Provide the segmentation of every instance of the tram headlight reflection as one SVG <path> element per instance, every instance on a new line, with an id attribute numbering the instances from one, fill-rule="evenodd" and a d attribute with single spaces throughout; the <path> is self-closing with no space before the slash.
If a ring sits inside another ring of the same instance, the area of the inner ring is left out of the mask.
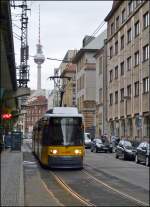
<path id="1" fill-rule="evenodd" d="M 74 151 L 76 155 L 78 155 L 82 153 L 82 151 L 78 149 L 74 149 L 76 150 Z"/>

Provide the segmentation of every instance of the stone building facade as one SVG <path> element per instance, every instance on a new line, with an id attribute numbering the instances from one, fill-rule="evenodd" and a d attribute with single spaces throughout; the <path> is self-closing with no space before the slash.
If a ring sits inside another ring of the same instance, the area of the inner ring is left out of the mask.
<path id="1" fill-rule="evenodd" d="M 77 53 L 72 62 L 76 64 L 76 73 L 77 99 L 77 106 L 79 111 L 83 114 L 85 123 L 85 130 L 86 132 L 90 132 L 91 136 L 91 137 L 95 137 L 96 125 L 96 60 L 94 56 L 98 50 L 99 49 L 101 48 L 104 40 L 103 37 L 105 36 L 106 32 L 107 31 L 105 31 L 97 37 L 95 38 L 96 37 L 85 36 L 83 40 L 83 46 Z"/>
<path id="2" fill-rule="evenodd" d="M 149 5 L 149 1 L 114 1 L 113 5 L 111 10 L 105 19 L 107 23 L 107 75 L 108 79 L 107 83 L 108 95 L 108 106 L 107 104 L 108 111 L 108 115 L 107 113 L 109 123 L 110 135 L 117 135 L 121 137 L 126 137 L 130 139 L 146 139 L 150 137 L 150 92 L 149 79 L 150 75 L 149 46 L 150 39 L 149 34 L 150 29 L 149 14 L 150 9 Z"/>
<path id="3" fill-rule="evenodd" d="M 96 61 L 96 136 L 98 137 L 104 134 L 108 134 L 108 129 L 107 131 L 108 126 L 107 119 L 107 81 L 107 50 L 106 39 L 105 39 L 103 43 L 103 45 L 101 49 L 99 50 L 98 51 L 94 57 L 95 57 Z M 106 38 L 106 36 L 104 37 Z"/>

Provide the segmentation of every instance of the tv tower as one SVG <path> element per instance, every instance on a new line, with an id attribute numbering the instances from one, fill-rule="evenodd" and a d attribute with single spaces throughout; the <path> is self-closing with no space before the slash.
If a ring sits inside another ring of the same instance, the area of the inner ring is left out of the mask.
<path id="1" fill-rule="evenodd" d="M 40 4 L 39 6 L 39 33 L 38 44 L 36 45 L 37 47 L 37 51 L 35 56 L 34 57 L 34 61 L 37 65 L 37 90 L 41 89 L 41 64 L 43 64 L 45 60 L 45 58 L 43 54 L 41 42 L 40 44 Z"/>

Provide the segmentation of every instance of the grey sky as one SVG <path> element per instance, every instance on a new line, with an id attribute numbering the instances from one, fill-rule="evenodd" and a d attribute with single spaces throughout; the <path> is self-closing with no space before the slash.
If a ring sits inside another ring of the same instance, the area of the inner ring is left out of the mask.
<path id="1" fill-rule="evenodd" d="M 65 56 L 67 50 L 72 49 L 80 49 L 82 46 L 82 40 L 85 35 L 91 35 L 104 19 L 109 12 L 112 6 L 112 1 L 28 1 L 28 4 L 31 9 L 31 16 L 29 11 L 28 14 L 29 18 L 28 37 L 29 51 L 30 55 L 35 55 L 36 51 L 36 45 L 38 41 L 38 7 L 40 3 L 41 17 L 41 43 L 43 46 L 43 50 L 45 57 L 49 57 L 61 59 Z M 54 68 L 59 66 L 61 62 L 55 61 L 46 60 L 42 66 L 42 89 L 53 89 L 53 82 L 46 79 L 54 74 Z M 37 68 L 31 56 L 29 60 L 30 70 L 30 81 L 28 85 L 33 89 L 36 89 L 36 84 Z M 15 52 L 19 55 L 20 47 L 20 42 L 14 37 L 15 45 Z M 12 14 L 21 12 L 21 10 L 16 9 L 12 9 Z M 20 31 L 14 26 L 14 31 L 20 36 Z M 19 64 L 20 57 L 16 54 L 16 63 Z M 96 35 L 96 36 L 106 28 L 106 23 L 105 25 Z M 14 24 L 20 25 L 20 21 L 13 21 Z M 18 18 L 13 15 L 14 20 Z"/>

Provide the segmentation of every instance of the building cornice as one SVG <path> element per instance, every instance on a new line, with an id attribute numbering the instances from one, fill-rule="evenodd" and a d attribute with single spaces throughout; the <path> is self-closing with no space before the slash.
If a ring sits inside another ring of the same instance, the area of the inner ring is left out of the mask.
<path id="1" fill-rule="evenodd" d="M 120 0 L 116 1 L 118 0 L 114 1 L 116 2 L 114 6 L 112 6 L 112 8 L 110 12 L 108 14 L 104 20 L 105 22 L 106 20 L 106 22 L 110 20 L 110 19 L 113 15 L 115 12 L 124 1 Z"/>

